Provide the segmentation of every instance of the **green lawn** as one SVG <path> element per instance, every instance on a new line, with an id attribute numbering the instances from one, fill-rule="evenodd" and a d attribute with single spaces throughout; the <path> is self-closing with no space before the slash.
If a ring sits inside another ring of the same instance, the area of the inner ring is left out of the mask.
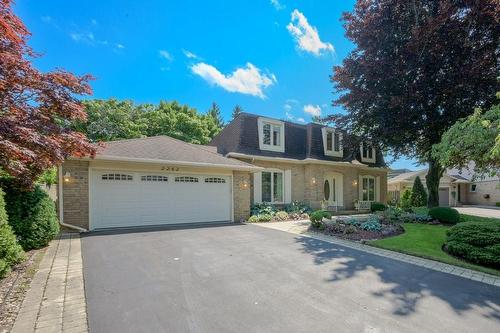
<path id="1" fill-rule="evenodd" d="M 500 271 L 493 269 L 471 264 L 449 255 L 441 249 L 446 236 L 446 232 L 451 226 L 434 225 L 410 223 L 403 224 L 406 233 L 400 235 L 379 240 L 371 241 L 368 244 L 373 246 L 395 251 L 417 256 L 434 260 L 475 270 L 500 276 Z M 461 215 L 461 221 L 479 222 L 492 221 L 496 221 L 500 223 L 499 219 L 486 218 L 473 216 Z"/>

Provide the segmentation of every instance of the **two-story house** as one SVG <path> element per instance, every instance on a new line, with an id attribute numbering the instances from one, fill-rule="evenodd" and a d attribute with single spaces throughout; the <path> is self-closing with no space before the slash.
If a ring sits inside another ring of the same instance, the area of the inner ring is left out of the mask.
<path id="1" fill-rule="evenodd" d="M 223 129 L 208 145 L 217 147 L 218 152 L 224 156 L 234 158 L 256 166 L 263 167 L 262 171 L 252 173 L 251 190 L 252 203 L 270 202 L 276 204 L 285 204 L 295 201 L 306 202 L 314 208 L 320 208 L 322 204 L 328 206 L 330 210 L 368 209 L 372 201 L 386 201 L 387 183 L 387 172 L 382 153 L 366 143 L 348 139 L 347 134 L 337 129 L 314 123 L 299 124 L 246 113 L 242 113 Z"/>
<path id="2" fill-rule="evenodd" d="M 59 168 L 58 203 L 60 224 L 83 231 L 108 228 L 190 223 L 214 223 L 245 220 L 249 217 L 251 204 L 262 202 L 285 204 L 294 201 L 306 202 L 314 208 L 318 208 L 325 204 L 332 210 L 368 209 L 373 201 L 386 201 L 387 173 L 381 152 L 366 142 L 359 142 L 342 131 L 318 124 L 304 125 L 243 113 L 226 126 L 222 132 L 207 145 L 190 144 L 167 136 L 161 136 L 106 142 L 94 158 L 69 158 Z"/>

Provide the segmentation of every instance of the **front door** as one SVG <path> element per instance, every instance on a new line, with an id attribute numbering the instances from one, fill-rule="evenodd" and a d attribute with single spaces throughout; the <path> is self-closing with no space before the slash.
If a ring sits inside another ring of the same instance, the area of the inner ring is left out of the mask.
<path id="1" fill-rule="evenodd" d="M 343 206 L 343 175 L 339 173 L 328 173 L 325 178 L 323 192 L 324 190 L 324 199 L 327 203 L 328 206 L 337 206 L 335 207 Z"/>

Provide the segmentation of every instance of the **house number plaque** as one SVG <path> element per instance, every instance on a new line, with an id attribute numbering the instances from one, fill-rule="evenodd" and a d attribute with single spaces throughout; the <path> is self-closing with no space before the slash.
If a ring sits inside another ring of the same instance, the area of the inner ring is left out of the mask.
<path id="1" fill-rule="evenodd" d="M 164 166 L 160 168 L 162 169 L 160 170 L 165 171 L 179 171 L 179 168 L 177 167 Z"/>

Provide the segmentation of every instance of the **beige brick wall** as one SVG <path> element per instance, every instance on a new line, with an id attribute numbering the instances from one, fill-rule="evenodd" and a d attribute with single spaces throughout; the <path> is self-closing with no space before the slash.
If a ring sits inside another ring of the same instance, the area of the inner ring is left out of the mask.
<path id="1" fill-rule="evenodd" d="M 233 171 L 233 197 L 234 203 L 233 207 L 234 213 L 234 221 L 237 222 L 248 219 L 250 215 L 250 207 L 251 203 L 250 198 L 250 173 L 246 172 L 241 172 Z"/>
<path id="2" fill-rule="evenodd" d="M 83 228 L 88 229 L 89 225 L 89 217 L 88 174 L 89 163 L 85 161 L 76 161 L 68 160 L 62 164 L 62 174 L 65 175 L 68 171 L 71 176 L 68 182 L 63 182 L 63 222 L 69 224 L 78 226 Z"/>
<path id="3" fill-rule="evenodd" d="M 358 198 L 358 184 L 359 175 L 365 175 L 380 176 L 380 202 L 386 202 L 387 198 L 387 172 L 383 170 L 364 169 L 350 166 L 332 166 L 320 164 L 302 164 L 281 162 L 265 161 L 254 161 L 247 159 L 241 159 L 246 162 L 266 168 L 271 168 L 283 170 L 291 170 L 292 176 L 292 200 L 307 202 L 314 208 L 320 208 L 320 202 L 324 199 L 323 187 L 326 175 L 332 172 L 337 172 L 343 174 L 344 209 L 354 209 L 354 200 Z M 253 180 L 252 178 L 251 193 L 251 201 L 253 204 Z M 315 181 L 313 184 L 313 177 Z"/>

